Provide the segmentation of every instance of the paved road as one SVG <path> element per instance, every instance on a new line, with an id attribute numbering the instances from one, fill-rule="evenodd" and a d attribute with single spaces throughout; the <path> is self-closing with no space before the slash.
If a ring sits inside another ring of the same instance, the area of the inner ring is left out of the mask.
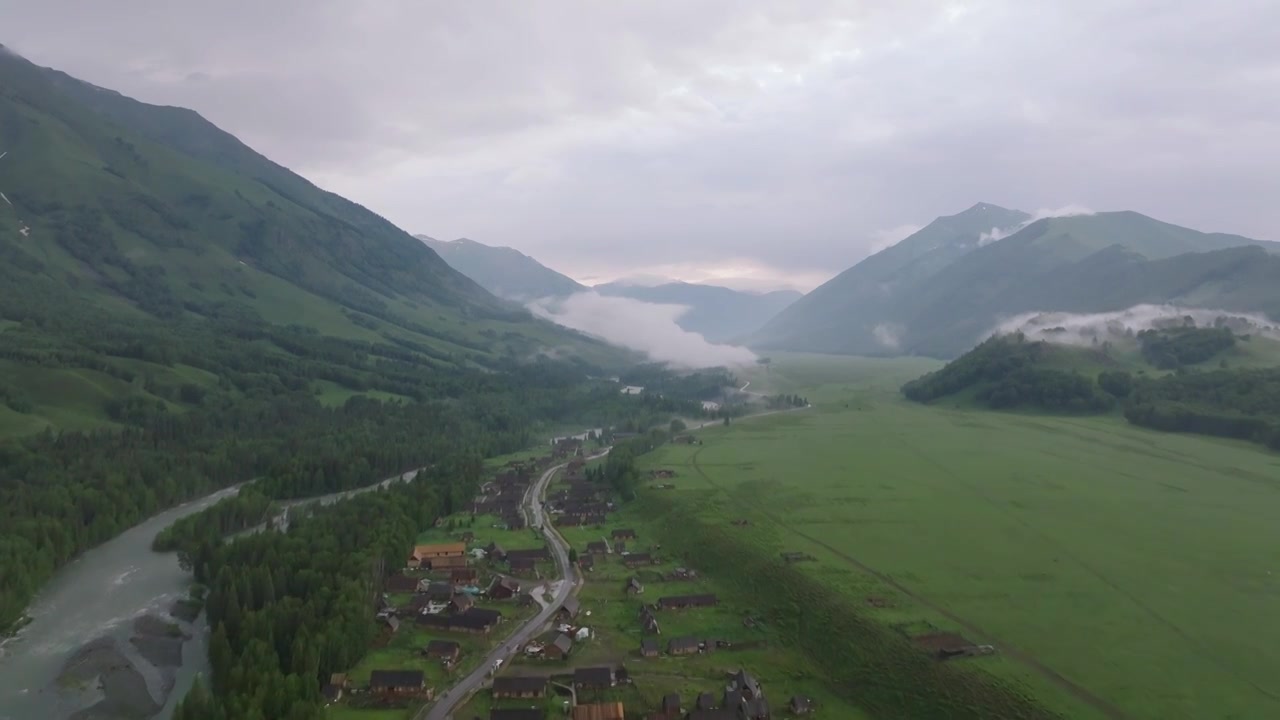
<path id="1" fill-rule="evenodd" d="M 530 526 L 540 528 L 547 540 L 560 575 L 567 582 L 561 582 L 552 602 L 508 637 L 504 643 L 491 652 L 477 668 L 445 692 L 429 709 L 425 715 L 419 714 L 416 720 L 451 720 L 453 711 L 475 691 L 485 684 L 496 661 L 501 659 L 504 667 L 519 649 L 543 629 L 563 602 L 581 584 L 581 577 L 568 558 L 568 545 L 547 520 L 541 505 L 553 474 L 568 464 L 564 463 L 547 470 L 528 490 L 523 501 L 523 508 Z M 607 454 L 607 449 L 586 459 L 593 459 Z"/>

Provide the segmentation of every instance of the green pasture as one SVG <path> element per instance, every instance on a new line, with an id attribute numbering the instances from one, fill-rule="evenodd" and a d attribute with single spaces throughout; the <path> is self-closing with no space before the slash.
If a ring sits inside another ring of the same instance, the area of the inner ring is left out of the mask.
<path id="1" fill-rule="evenodd" d="M 753 392 L 801 392 L 815 407 L 702 430 L 703 446 L 668 446 L 642 459 L 645 467 L 673 467 L 675 491 L 644 491 L 696 510 L 697 521 L 727 533 L 734 519 L 750 520 L 740 538 L 766 559 L 793 550 L 816 558 L 793 567 L 842 592 L 869 617 L 916 632 L 931 626 L 998 649 L 993 657 L 952 661 L 993 674 L 1068 717 L 1245 718 L 1280 716 L 1280 627 L 1271 621 L 1280 586 L 1280 457 L 1243 443 L 1139 430 L 1115 416 L 1082 420 L 909 404 L 896 393 L 900 383 L 938 366 L 931 361 L 785 356 L 748 373 Z"/>

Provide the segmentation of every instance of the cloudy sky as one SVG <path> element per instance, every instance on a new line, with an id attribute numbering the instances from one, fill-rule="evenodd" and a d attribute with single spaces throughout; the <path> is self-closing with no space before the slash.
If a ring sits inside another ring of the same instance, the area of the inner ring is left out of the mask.
<path id="1" fill-rule="evenodd" d="M 189 106 L 282 164 L 387 216 L 410 232 L 513 246 L 585 281 L 640 274 L 806 289 L 934 218 L 983 201 L 1030 210 L 1074 204 L 1097 209 L 1131 209 L 1194 227 L 1280 240 L 1280 2 L 1269 0 L 860 1 L 852 0 L 443 1 L 227 0 L 218 3 L 153 0 L 0 0 L 3 42 L 31 59 L 149 102 Z"/>

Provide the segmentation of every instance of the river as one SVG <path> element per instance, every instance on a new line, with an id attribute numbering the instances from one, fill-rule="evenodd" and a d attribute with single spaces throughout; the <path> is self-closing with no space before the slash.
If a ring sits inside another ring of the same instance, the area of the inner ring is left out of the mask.
<path id="1" fill-rule="evenodd" d="M 0 644 L 0 720 L 64 720 L 68 718 L 108 717 L 125 712 L 99 705 L 94 713 L 86 710 L 105 698 L 95 682 L 71 683 L 58 680 L 69 659 L 84 654 L 86 645 L 102 637 L 114 640 L 117 667 L 124 658 L 138 671 L 117 680 L 138 690 L 142 681 L 152 698 L 165 697 L 164 686 L 173 683 L 162 708 L 144 713 L 160 720 L 168 720 L 177 701 L 185 694 L 198 674 L 207 672 L 207 628 L 202 614 L 193 623 L 179 622 L 167 616 L 174 603 L 186 595 L 193 578 L 181 568 L 174 553 L 154 553 L 150 546 L 156 534 L 176 520 L 194 513 L 238 491 L 235 486 L 160 513 L 86 553 L 59 571 L 37 596 L 26 613 L 32 620 L 13 637 Z M 181 647 L 181 666 L 163 669 L 144 658 L 130 638 L 136 637 L 135 620 L 147 614 L 174 623 L 190 637 Z M 286 508 L 316 502 L 325 504 L 384 486 L 397 480 L 411 481 L 417 473 L 412 471 L 360 490 L 289 502 Z M 275 519 L 277 527 L 287 525 L 287 512 Z M 132 692 L 147 705 L 146 693 Z"/>

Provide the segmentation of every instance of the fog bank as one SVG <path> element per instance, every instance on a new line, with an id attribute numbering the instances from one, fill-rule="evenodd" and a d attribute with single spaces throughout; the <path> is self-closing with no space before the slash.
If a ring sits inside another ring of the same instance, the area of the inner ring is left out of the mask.
<path id="1" fill-rule="evenodd" d="M 1087 314 L 1052 312 L 1028 312 L 1009 318 L 999 323 L 989 334 L 1007 334 L 1020 331 L 1031 340 L 1045 340 L 1056 343 L 1085 345 L 1115 337 L 1122 337 L 1145 330 L 1185 325 L 1188 318 L 1198 327 L 1227 326 L 1240 333 L 1251 333 L 1280 338 L 1280 330 L 1275 322 L 1260 314 L 1232 312 L 1203 308 L 1142 304 L 1121 311 Z"/>
<path id="2" fill-rule="evenodd" d="M 755 361 L 756 355 L 744 347 L 711 344 L 702 335 L 682 329 L 676 322 L 689 309 L 683 306 L 648 303 L 628 298 L 602 296 L 594 292 L 581 292 L 565 298 L 548 298 L 528 303 L 527 308 L 536 315 L 567 327 L 600 337 L 611 343 L 646 353 L 654 360 L 690 368 L 749 364 Z"/>

